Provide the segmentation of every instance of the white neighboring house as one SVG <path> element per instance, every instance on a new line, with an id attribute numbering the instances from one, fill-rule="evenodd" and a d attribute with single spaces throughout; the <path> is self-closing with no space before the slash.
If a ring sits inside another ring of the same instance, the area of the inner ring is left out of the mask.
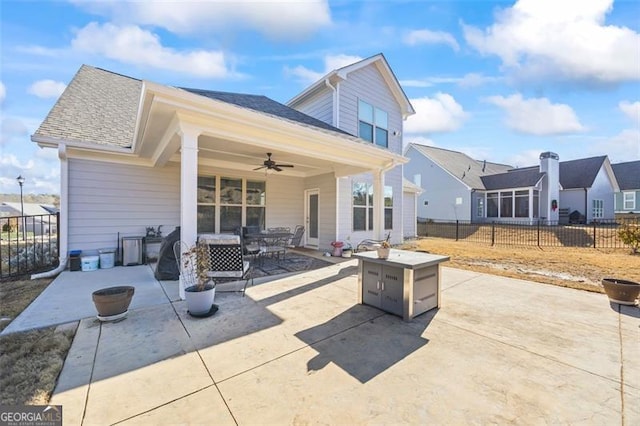
<path id="1" fill-rule="evenodd" d="M 609 220 L 614 220 L 614 194 L 618 189 L 618 184 L 607 156 L 594 157 L 561 162 L 557 154 L 550 152 L 541 153 L 539 166 L 518 168 L 486 161 L 475 160 L 460 152 L 411 143 L 404 153 L 411 161 L 404 166 L 405 177 L 421 187 L 424 191 L 418 198 L 418 218 L 444 220 L 462 220 L 474 222 L 496 221 L 533 223 L 539 220 L 549 223 L 561 222 L 569 217 L 561 217 L 561 211 L 587 222 Z"/>
<path id="2" fill-rule="evenodd" d="M 382 238 L 391 230 L 393 243 L 403 241 L 402 165 L 408 160 L 401 153 L 403 120 L 414 111 L 383 56 L 378 55 L 328 74 L 286 106 L 263 96 L 180 88 L 137 79 L 83 64 L 31 139 L 40 146 L 56 148 L 61 162 L 61 255 L 75 249 L 92 250 L 116 245 L 118 236 L 145 235 L 146 226 L 162 224 L 165 230 L 180 225 L 181 240 L 192 245 L 200 232 L 232 232 L 239 226 L 275 227 L 305 225 L 304 246 L 327 251 L 334 240 L 349 240 L 354 244 L 365 238 Z M 328 93 L 329 115 L 303 107 Z M 256 169 L 266 161 L 268 152 L 276 163 L 294 165 L 280 170 Z"/>

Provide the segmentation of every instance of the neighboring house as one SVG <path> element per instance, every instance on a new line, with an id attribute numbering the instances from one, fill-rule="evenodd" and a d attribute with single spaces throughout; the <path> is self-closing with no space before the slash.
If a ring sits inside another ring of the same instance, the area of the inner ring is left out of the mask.
<path id="1" fill-rule="evenodd" d="M 403 241 L 402 164 L 408 160 L 401 155 L 403 119 L 414 111 L 383 56 L 378 55 L 328 74 L 286 106 L 263 96 L 179 88 L 136 79 L 83 64 L 31 139 L 42 147 L 56 147 L 61 163 L 61 254 L 73 249 L 92 250 L 117 245 L 117 236 L 145 235 L 146 226 L 181 227 L 181 239 L 192 245 L 200 232 L 233 232 L 239 225 L 273 227 L 305 225 L 304 246 L 328 251 L 333 240 L 358 241 L 365 238 L 381 238 L 391 230 L 393 242 Z M 330 114 L 304 109 L 327 89 Z M 275 163 L 295 166 L 276 169 L 257 168 L 266 163 L 268 152 Z"/>
<path id="2" fill-rule="evenodd" d="M 3 202 L 0 206 L 0 217 L 14 217 L 21 216 L 23 211 L 25 216 L 30 216 L 24 222 L 26 232 L 30 232 L 39 235 L 48 234 L 55 231 L 56 227 L 56 218 L 49 215 L 55 214 L 55 207 L 51 205 L 44 205 L 33 203 L 23 203 L 23 205 L 19 202 Z M 19 224 L 23 222 L 19 221 L 15 222 Z"/>
<path id="3" fill-rule="evenodd" d="M 405 178 L 403 181 L 403 235 L 405 239 L 417 238 L 417 214 L 418 196 L 423 192 L 421 188 Z"/>
<path id="4" fill-rule="evenodd" d="M 619 188 L 607 156 L 560 162 L 557 154 L 550 152 L 541 153 L 539 166 L 520 168 L 473 159 L 459 152 L 410 143 L 404 154 L 411 160 L 404 168 L 406 178 L 411 180 L 425 190 L 418 200 L 418 218 L 439 220 L 466 220 L 474 222 L 501 221 L 533 223 L 540 220 L 553 223 L 561 220 L 560 212 L 574 213 L 573 217 L 580 217 L 589 222 L 596 220 L 609 220 L 614 218 L 613 193 Z"/>
<path id="5" fill-rule="evenodd" d="M 615 213 L 621 215 L 640 214 L 640 161 L 635 161 L 623 163 L 612 164 L 612 168 L 619 186 L 619 191 L 615 193 Z"/>

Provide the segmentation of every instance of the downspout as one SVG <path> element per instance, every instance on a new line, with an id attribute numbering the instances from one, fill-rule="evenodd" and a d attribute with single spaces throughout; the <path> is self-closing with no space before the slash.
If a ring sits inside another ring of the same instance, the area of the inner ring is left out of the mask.
<path id="1" fill-rule="evenodd" d="M 585 224 L 589 223 L 588 222 L 588 188 L 582 188 L 584 189 L 585 197 Z M 593 221 L 593 218 L 592 219 Z"/>
<path id="2" fill-rule="evenodd" d="M 337 82 L 335 88 L 330 82 L 328 77 L 325 81 L 325 85 L 333 91 L 333 101 L 334 99 L 333 106 L 333 125 L 338 128 L 340 127 L 339 112 L 339 85 Z"/>
<path id="3" fill-rule="evenodd" d="M 36 274 L 31 275 L 31 280 L 36 279 L 53 277 L 65 270 L 67 263 L 68 241 L 67 242 L 68 228 L 68 161 L 65 144 L 58 144 L 58 155 L 60 162 L 60 177 L 61 181 L 60 208 L 60 228 L 58 229 L 59 247 L 59 263 L 58 267 L 52 270 Z"/>

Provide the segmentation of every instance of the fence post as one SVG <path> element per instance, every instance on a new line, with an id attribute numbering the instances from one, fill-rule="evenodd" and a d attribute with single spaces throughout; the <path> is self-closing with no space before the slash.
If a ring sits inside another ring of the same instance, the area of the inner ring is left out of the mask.
<path id="1" fill-rule="evenodd" d="M 537 245 L 539 248 L 541 247 L 540 242 L 540 219 L 538 219 L 537 224 Z"/>
<path id="2" fill-rule="evenodd" d="M 492 222 L 491 233 L 491 246 L 494 246 L 495 242 L 495 221 Z"/>
<path id="3" fill-rule="evenodd" d="M 456 220 L 456 241 L 460 240 L 459 239 L 459 222 L 460 221 Z"/>
<path id="4" fill-rule="evenodd" d="M 593 221 L 593 248 L 596 248 L 596 221 Z"/>

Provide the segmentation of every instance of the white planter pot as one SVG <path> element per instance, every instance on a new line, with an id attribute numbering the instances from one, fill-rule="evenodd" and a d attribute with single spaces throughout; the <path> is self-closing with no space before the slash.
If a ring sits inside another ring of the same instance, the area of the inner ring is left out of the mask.
<path id="1" fill-rule="evenodd" d="M 215 296 L 215 288 L 211 285 L 207 285 L 207 289 L 203 291 L 196 291 L 196 286 L 188 287 L 185 291 L 185 297 L 189 313 L 196 315 L 203 315 L 208 313 L 212 308 Z"/>

